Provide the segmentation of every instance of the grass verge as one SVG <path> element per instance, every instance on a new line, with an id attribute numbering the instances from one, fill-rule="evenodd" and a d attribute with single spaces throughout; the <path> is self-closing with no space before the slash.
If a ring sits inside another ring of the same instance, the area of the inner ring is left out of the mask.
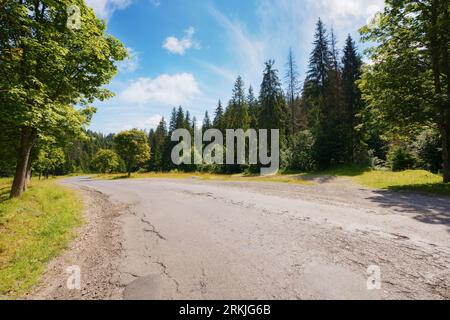
<path id="1" fill-rule="evenodd" d="M 53 181 L 33 181 L 29 189 L 22 197 L 9 200 L 6 196 L 11 181 L 7 179 L 0 179 L 1 196 L 0 201 L 0 298 L 12 299 L 25 295 L 37 283 L 44 272 L 48 261 L 59 254 L 65 248 L 74 235 L 73 229 L 82 223 L 82 207 L 80 199 L 75 192 L 57 184 Z"/>
<path id="2" fill-rule="evenodd" d="M 306 175 L 302 173 L 298 174 L 288 174 L 269 176 L 260 176 L 258 175 L 250 176 L 242 174 L 215 174 L 195 172 L 188 173 L 180 172 L 165 172 L 161 173 L 157 172 L 150 172 L 146 173 L 135 173 L 131 175 L 130 179 L 141 179 L 145 178 L 162 179 L 191 179 L 193 178 L 203 180 L 235 181 L 264 182 L 268 182 L 289 183 L 306 185 L 314 183 L 303 178 Z M 93 179 L 110 180 L 124 179 L 128 178 L 127 175 L 121 174 L 98 174 L 92 176 Z"/>

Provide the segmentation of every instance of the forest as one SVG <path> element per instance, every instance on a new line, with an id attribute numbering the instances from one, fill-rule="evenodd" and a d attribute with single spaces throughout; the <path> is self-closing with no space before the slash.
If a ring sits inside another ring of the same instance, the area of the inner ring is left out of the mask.
<path id="1" fill-rule="evenodd" d="M 102 100 L 112 96 L 103 87 L 117 71 L 116 62 L 125 58 L 127 52 L 119 41 L 106 33 L 104 24 L 79 0 L 80 6 L 87 15 L 89 28 L 76 34 L 62 32 L 60 18 L 52 13 L 65 10 L 64 5 L 35 5 L 36 1 L 21 1 L 33 9 L 33 14 L 26 13 L 16 4 L 4 4 L 0 16 L 0 96 L 2 121 L 0 125 L 0 176 L 15 176 L 12 196 L 19 195 L 32 175 L 42 177 L 75 173 L 148 171 L 203 171 L 219 173 L 255 172 L 257 165 L 190 165 L 174 166 L 169 154 L 175 144 L 170 138 L 175 129 L 184 128 L 191 131 L 211 129 L 280 129 L 280 163 L 282 172 L 298 171 L 307 172 L 345 166 L 351 166 L 398 171 L 419 168 L 442 174 L 444 182 L 450 182 L 450 80 L 449 47 L 450 29 L 448 0 L 401 1 L 387 0 L 383 12 L 377 14 L 372 22 L 360 29 L 362 40 L 374 44 L 366 53 L 366 62 L 350 34 L 341 48 L 337 45 L 335 32 L 318 19 L 306 76 L 300 77 L 294 51 L 288 52 L 286 62 L 277 65 L 273 60 L 266 61 L 259 88 L 247 87 L 243 78 L 237 76 L 229 101 L 218 101 L 213 114 L 206 112 L 201 124 L 183 106 L 174 106 L 169 119 L 162 118 L 157 128 L 139 128 L 114 135 L 92 132 L 86 129 L 95 109 L 91 106 L 95 99 Z M 89 48 L 102 48 L 102 57 Z M 13 15 L 19 15 L 22 21 L 14 23 Z M 28 32 L 20 28 L 23 23 L 29 27 Z M 54 70 L 62 70 L 61 75 L 55 75 Z"/>

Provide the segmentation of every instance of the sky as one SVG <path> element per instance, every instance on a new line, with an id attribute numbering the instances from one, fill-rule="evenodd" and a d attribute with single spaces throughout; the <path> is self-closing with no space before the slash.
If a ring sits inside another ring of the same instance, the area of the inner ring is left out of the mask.
<path id="1" fill-rule="evenodd" d="M 132 128 L 147 129 L 155 128 L 163 115 L 167 121 L 173 107 L 181 106 L 195 116 L 201 125 L 206 109 L 212 117 L 219 99 L 226 104 L 231 96 L 233 85 L 238 75 L 242 76 L 246 86 L 252 85 L 258 94 L 265 60 L 273 59 L 282 79 L 289 50 L 291 47 L 302 79 L 305 75 L 317 20 L 321 18 L 329 30 L 333 28 L 338 40 L 338 47 L 342 49 L 348 33 L 353 37 L 361 51 L 368 45 L 359 43 L 358 29 L 371 19 L 375 13 L 383 8 L 383 0 L 145 0 L 86 0 L 87 4 L 93 8 L 98 17 L 107 20 L 108 32 L 123 42 L 129 52 L 129 58 L 119 64 L 119 72 L 107 87 L 115 93 L 115 97 L 105 102 L 94 102 L 97 110 L 89 129 L 105 133 L 115 133 Z"/>

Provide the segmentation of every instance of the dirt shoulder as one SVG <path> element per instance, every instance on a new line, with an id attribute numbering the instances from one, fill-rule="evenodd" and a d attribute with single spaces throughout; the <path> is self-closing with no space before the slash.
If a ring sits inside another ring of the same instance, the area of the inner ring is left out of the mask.
<path id="1" fill-rule="evenodd" d="M 118 220 L 121 210 L 127 209 L 109 201 L 107 196 L 95 190 L 85 187 L 78 187 L 84 203 L 84 224 L 76 232 L 78 236 L 61 256 L 55 258 L 48 263 L 47 271 L 34 291 L 26 299 L 64 300 L 69 299 L 79 299 L 83 300 L 96 299 L 122 299 L 122 289 L 119 283 L 117 270 L 122 250 L 122 235 Z M 81 278 L 81 289 L 67 289 L 67 281 L 70 276 L 66 269 L 72 266 L 79 266 Z"/>

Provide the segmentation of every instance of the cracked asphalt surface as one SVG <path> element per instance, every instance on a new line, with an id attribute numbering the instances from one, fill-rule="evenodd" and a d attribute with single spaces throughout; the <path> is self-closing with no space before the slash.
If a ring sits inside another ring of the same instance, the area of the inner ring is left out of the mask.
<path id="1" fill-rule="evenodd" d="M 345 179 L 321 179 L 313 186 L 260 182 L 203 181 L 194 178 L 186 180 L 142 179 L 103 181 L 84 178 L 73 178 L 65 181 L 73 186 L 95 190 L 107 196 L 110 202 L 122 208 L 117 218 L 121 231 L 121 255 L 118 261 L 115 279 L 124 299 L 450 299 L 450 198 L 428 196 L 411 193 L 364 189 Z M 367 268 L 372 265 L 379 266 L 381 273 L 381 289 L 367 290 L 368 275 Z"/>

